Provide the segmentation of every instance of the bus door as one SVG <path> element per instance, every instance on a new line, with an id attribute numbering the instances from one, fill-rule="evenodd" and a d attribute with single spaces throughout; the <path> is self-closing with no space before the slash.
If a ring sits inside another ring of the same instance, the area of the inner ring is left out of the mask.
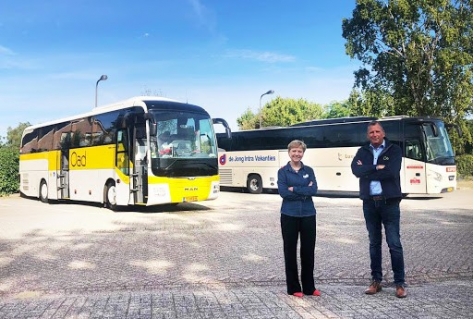
<path id="1" fill-rule="evenodd" d="M 130 156 L 133 160 L 133 168 L 132 175 L 131 190 L 134 196 L 134 202 L 137 204 L 143 204 L 147 202 L 148 195 L 148 191 L 147 156 L 147 143 L 145 125 L 143 124 L 139 124 L 135 126 L 133 134 L 133 154 Z"/>
<path id="2" fill-rule="evenodd" d="M 59 170 L 57 173 L 57 188 L 59 193 L 58 195 L 58 199 L 70 199 L 69 188 L 69 155 L 70 149 L 71 133 L 62 133 L 64 134 L 61 140 L 62 140 L 60 152 L 60 160 L 58 161 L 59 165 Z"/>
<path id="3" fill-rule="evenodd" d="M 411 138 L 405 140 L 404 161 L 401 172 L 402 190 L 403 193 L 426 193 L 427 191 L 426 168 L 426 164 L 423 160 L 423 154 L 421 144 L 419 139 Z"/>

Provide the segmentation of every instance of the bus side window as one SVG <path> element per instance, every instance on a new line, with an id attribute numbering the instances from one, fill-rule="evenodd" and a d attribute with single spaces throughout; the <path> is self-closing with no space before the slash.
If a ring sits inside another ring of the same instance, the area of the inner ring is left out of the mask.
<path id="1" fill-rule="evenodd" d="M 38 129 L 35 130 L 27 134 L 23 137 L 20 153 L 24 154 L 29 153 L 36 152 L 38 147 Z"/>
<path id="2" fill-rule="evenodd" d="M 417 140 L 407 140 L 405 144 L 405 148 L 406 152 L 405 156 L 408 158 L 418 160 L 422 160 L 422 154 L 420 144 L 421 143 Z"/>

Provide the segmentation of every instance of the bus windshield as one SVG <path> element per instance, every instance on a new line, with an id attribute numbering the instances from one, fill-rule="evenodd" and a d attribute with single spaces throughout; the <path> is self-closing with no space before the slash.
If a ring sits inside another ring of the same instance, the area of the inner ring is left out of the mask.
<path id="1" fill-rule="evenodd" d="M 156 137 L 151 139 L 151 155 L 153 172 L 158 176 L 178 176 L 195 174 L 204 175 L 208 175 L 217 174 L 217 144 L 214 135 L 214 131 L 212 121 L 207 114 L 187 112 L 167 112 L 150 110 L 150 112 L 154 117 L 157 127 L 157 132 Z"/>
<path id="2" fill-rule="evenodd" d="M 426 140 L 427 161 L 432 163 L 439 164 L 450 164 L 445 161 L 454 161 L 454 152 L 451 145 L 448 134 L 443 122 L 433 122 L 435 123 L 424 124 L 423 129 Z"/>

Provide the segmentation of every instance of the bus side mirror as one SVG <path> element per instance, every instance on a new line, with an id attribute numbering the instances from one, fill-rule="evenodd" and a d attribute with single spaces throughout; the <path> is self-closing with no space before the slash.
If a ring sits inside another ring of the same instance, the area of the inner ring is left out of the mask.
<path id="1" fill-rule="evenodd" d="M 436 125 L 432 124 L 430 125 L 433 132 L 433 136 L 435 137 L 438 137 L 439 135 L 438 129 Z"/>
<path id="2" fill-rule="evenodd" d="M 231 130 L 228 124 L 225 119 L 219 118 L 212 118 L 213 124 L 222 124 L 224 126 L 226 133 L 227 138 L 231 139 L 232 137 Z"/>
<path id="3" fill-rule="evenodd" d="M 154 117 L 149 113 L 145 113 L 144 115 L 144 119 L 148 121 L 149 125 L 150 132 L 150 136 L 156 136 L 157 134 L 157 126 L 155 122 L 154 121 Z"/>
<path id="4" fill-rule="evenodd" d="M 157 127 L 156 123 L 149 122 L 150 134 L 150 136 L 156 136 L 157 134 Z"/>

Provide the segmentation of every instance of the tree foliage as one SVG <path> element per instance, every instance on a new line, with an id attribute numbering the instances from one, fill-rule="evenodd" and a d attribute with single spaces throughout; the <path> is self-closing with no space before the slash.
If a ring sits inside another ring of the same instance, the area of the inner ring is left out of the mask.
<path id="1" fill-rule="evenodd" d="M 0 196 L 10 194 L 19 191 L 19 181 L 18 177 L 19 169 L 19 155 L 18 150 L 14 149 L 10 147 L 0 147 Z"/>
<path id="2" fill-rule="evenodd" d="M 324 107 L 325 111 L 324 118 L 336 118 L 347 117 L 351 116 L 351 108 L 348 101 L 338 102 L 339 101 L 335 101 L 330 103 Z"/>
<path id="3" fill-rule="evenodd" d="M 246 130 L 258 128 L 259 122 L 259 114 L 254 114 L 249 107 L 242 116 L 237 119 L 237 123 L 240 129 L 242 130 Z"/>
<path id="4" fill-rule="evenodd" d="M 252 129 L 260 127 L 260 122 L 262 123 L 262 127 L 275 126 L 288 126 L 295 123 L 313 119 L 322 118 L 324 111 L 323 107 L 321 105 L 302 99 L 283 98 L 279 96 L 265 104 L 263 108 L 257 114 L 253 114 L 251 110 L 247 109 L 245 113 L 239 118 L 237 120 L 240 129 Z"/>
<path id="5" fill-rule="evenodd" d="M 355 86 L 365 91 L 365 101 L 359 100 L 357 112 L 367 115 L 389 115 L 434 116 L 443 118 L 447 123 L 460 125 L 462 131 L 468 133 L 467 138 L 472 141 L 472 132 L 468 131 L 464 119 L 472 115 L 472 61 L 473 47 L 472 0 L 439 0 L 435 1 L 415 0 L 357 0 L 352 18 L 343 20 L 343 36 L 346 40 L 346 52 L 350 57 L 359 59 L 364 65 L 355 72 Z M 458 143 L 454 143 L 457 150 L 462 146 Z"/>
<path id="6" fill-rule="evenodd" d="M 25 123 L 19 123 L 17 127 L 14 128 L 8 127 L 7 130 L 6 142 L 0 145 L 0 196 L 10 194 L 19 191 L 19 150 L 23 131 L 26 127 L 32 125 L 28 122 Z"/>
<path id="7" fill-rule="evenodd" d="M 14 148 L 18 150 L 20 146 L 21 142 L 22 135 L 25 128 L 31 125 L 29 122 L 20 122 L 17 127 L 13 128 L 9 127 L 7 129 L 7 133 L 5 146 Z"/>
<path id="8" fill-rule="evenodd" d="M 393 97 L 388 94 L 385 91 L 374 89 L 370 90 L 362 91 L 357 90 L 353 90 L 350 95 L 347 103 L 350 109 L 350 116 L 366 116 L 383 117 L 388 116 L 397 115 L 394 109 L 395 103 Z"/>
<path id="9" fill-rule="evenodd" d="M 436 115 L 452 116 L 453 111 L 464 114 L 472 110 L 472 0 L 453 1 L 449 0 L 428 1 L 420 0 L 358 0 L 351 19 L 343 20 L 343 36 L 346 40 L 346 51 L 350 57 L 359 59 L 365 65 L 355 73 L 356 85 L 366 90 L 373 89 L 383 90 L 392 95 L 398 103 L 395 111 L 409 115 Z"/>

